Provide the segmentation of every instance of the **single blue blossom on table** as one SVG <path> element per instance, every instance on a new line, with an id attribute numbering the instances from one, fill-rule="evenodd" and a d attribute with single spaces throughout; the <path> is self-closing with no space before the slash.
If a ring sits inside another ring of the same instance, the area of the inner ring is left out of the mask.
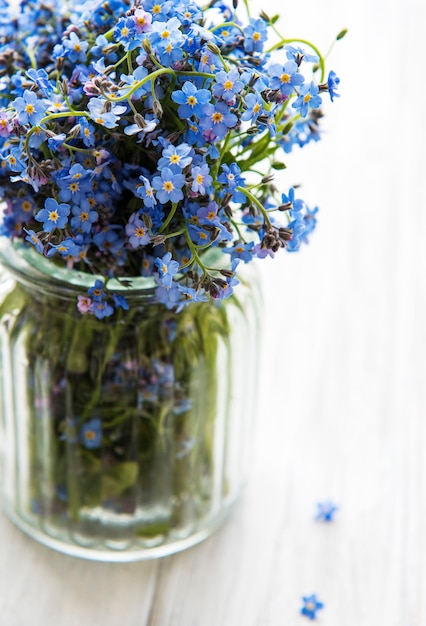
<path id="1" fill-rule="evenodd" d="M 312 620 L 315 620 L 317 611 L 323 608 L 324 604 L 317 599 L 316 594 L 313 594 L 309 596 L 304 596 L 302 599 L 304 604 L 300 611 L 301 615 L 302 615 Z"/>
<path id="2" fill-rule="evenodd" d="M 306 117 L 310 108 L 315 109 L 319 108 L 322 103 L 322 98 L 318 95 L 319 91 L 319 87 L 313 81 L 309 84 L 304 84 L 300 87 L 299 92 L 299 97 L 293 102 L 292 107 L 300 110 L 301 117 Z"/>
<path id="3" fill-rule="evenodd" d="M 194 115 L 195 116 L 200 117 L 202 106 L 209 103 L 211 98 L 211 92 L 207 89 L 198 89 L 193 83 L 186 81 L 183 85 L 181 90 L 173 91 L 171 95 L 172 100 L 179 105 L 178 110 L 178 116 L 182 119 L 186 119 Z"/>
<path id="4" fill-rule="evenodd" d="M 70 205 L 65 203 L 58 204 L 56 200 L 52 198 L 47 198 L 45 202 L 44 208 L 39 211 L 35 216 L 36 221 L 43 222 L 43 230 L 50 233 L 53 229 L 58 228 L 62 229 L 67 224 L 70 211 Z"/>
<path id="5" fill-rule="evenodd" d="M 172 281 L 174 274 L 175 276 L 179 269 L 179 263 L 171 258 L 173 257 L 169 251 L 161 258 L 157 257 L 155 260 L 155 266 L 158 272 L 158 278 L 161 285 L 169 289 L 172 285 Z"/>
<path id="6" fill-rule="evenodd" d="M 333 502 L 329 501 L 325 501 L 317 504 L 317 512 L 315 518 L 316 521 L 330 522 L 334 520 L 334 516 L 338 508 Z"/>
<path id="7" fill-rule="evenodd" d="M 87 422 L 82 426 L 80 434 L 83 445 L 87 448 L 91 449 L 100 448 L 102 441 L 102 426 L 100 418 L 93 418 Z"/>

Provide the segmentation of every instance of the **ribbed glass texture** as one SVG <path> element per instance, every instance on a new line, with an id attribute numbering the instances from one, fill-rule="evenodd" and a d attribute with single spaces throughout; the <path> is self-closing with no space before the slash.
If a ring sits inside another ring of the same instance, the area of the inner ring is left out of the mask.
<path id="1" fill-rule="evenodd" d="M 94 278 L 60 269 L 34 253 L 30 263 L 10 248 L 0 250 L 6 270 L 0 272 L 0 355 L 1 489 L 4 510 L 19 527 L 42 543 L 71 555 L 106 561 L 127 561 L 164 556 L 190 546 L 205 538 L 222 522 L 241 489 L 248 464 L 257 375 L 257 323 L 259 298 L 254 277 L 243 279 L 234 296 L 220 303 L 195 303 L 175 314 L 156 302 L 153 284 L 138 278 L 120 291 L 129 299 L 130 309 L 104 321 L 78 313 L 75 299 Z"/>

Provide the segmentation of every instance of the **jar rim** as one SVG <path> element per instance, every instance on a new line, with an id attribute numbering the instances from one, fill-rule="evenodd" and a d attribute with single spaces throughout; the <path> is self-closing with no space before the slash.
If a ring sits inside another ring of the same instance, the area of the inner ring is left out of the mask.
<path id="1" fill-rule="evenodd" d="M 106 280 L 103 276 L 61 266 L 53 262 L 19 240 L 12 240 L 4 236 L 0 236 L 0 263 L 19 283 L 38 288 L 43 291 L 54 292 L 59 296 L 66 296 L 75 297 L 76 293 L 89 290 L 97 279 L 105 281 L 105 288 L 119 294 L 130 293 L 136 297 L 140 295 L 146 297 L 154 294 L 157 285 L 153 277 L 135 276 L 125 276 L 121 278 L 110 278 Z"/>

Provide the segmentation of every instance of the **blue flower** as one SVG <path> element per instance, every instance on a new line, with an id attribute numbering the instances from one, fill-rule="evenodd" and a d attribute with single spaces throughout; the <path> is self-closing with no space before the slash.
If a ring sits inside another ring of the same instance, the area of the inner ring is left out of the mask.
<path id="1" fill-rule="evenodd" d="M 250 121 L 251 123 L 255 123 L 259 115 L 262 115 L 264 111 L 264 102 L 260 94 L 256 94 L 250 93 L 245 98 L 245 110 L 241 116 L 241 121 Z"/>
<path id="2" fill-rule="evenodd" d="M 124 310 L 129 310 L 129 306 L 128 302 L 124 296 L 117 294 L 113 293 L 112 295 L 114 302 L 115 307 L 117 308 L 121 308 Z"/>
<path id="3" fill-rule="evenodd" d="M 157 164 L 159 170 L 165 168 L 169 168 L 174 173 L 180 173 L 183 168 L 184 168 L 192 162 L 192 158 L 191 154 L 193 149 L 190 145 L 183 143 L 175 147 L 172 143 L 163 149 L 162 155 Z"/>
<path id="4" fill-rule="evenodd" d="M 166 22 L 158 21 L 153 22 L 152 29 L 148 34 L 150 40 L 154 47 L 159 51 L 164 51 L 169 44 L 176 46 L 180 45 L 184 38 L 182 32 L 178 29 L 181 27 L 181 23 L 177 17 L 173 17 Z"/>
<path id="5" fill-rule="evenodd" d="M 212 178 L 209 173 L 210 171 L 207 163 L 200 166 L 196 166 L 191 169 L 192 182 L 191 189 L 192 192 L 203 195 L 206 194 L 207 188 L 209 188 L 212 182 Z"/>
<path id="6" fill-rule="evenodd" d="M 240 74 L 237 68 L 232 68 L 229 72 L 221 71 L 217 73 L 215 78 L 216 82 L 213 86 L 212 92 L 214 96 L 221 98 L 229 104 L 235 103 L 235 95 L 241 91 L 244 87 L 243 83 L 240 79 Z"/>
<path id="7" fill-rule="evenodd" d="M 303 200 L 299 199 L 295 199 L 295 190 L 293 186 L 289 190 L 288 195 L 282 193 L 281 199 L 281 203 L 285 210 L 291 210 L 295 212 L 298 212 L 302 210 L 305 204 Z"/>
<path id="8" fill-rule="evenodd" d="M 28 241 L 34 246 L 37 251 L 38 252 L 42 254 L 44 249 L 43 245 L 38 236 L 33 230 L 26 230 L 25 228 L 23 229 L 27 234 L 28 235 L 24 238 Z"/>
<path id="9" fill-rule="evenodd" d="M 316 522 L 317 521 L 330 522 L 334 520 L 334 515 L 338 509 L 338 507 L 334 503 L 330 501 L 325 501 L 327 502 L 322 502 L 317 504 L 317 513 L 315 517 Z"/>
<path id="10" fill-rule="evenodd" d="M 268 36 L 267 29 L 267 25 L 263 19 L 256 19 L 250 18 L 250 24 L 244 30 L 244 49 L 247 53 L 252 54 L 255 52 L 261 52 L 263 49 L 263 45 Z"/>
<path id="11" fill-rule="evenodd" d="M 170 201 L 174 203 L 178 202 L 183 199 L 183 193 L 181 189 L 185 183 L 185 177 L 181 174 L 175 174 L 168 168 L 164 168 L 161 173 L 161 176 L 154 177 L 152 181 L 152 185 L 157 191 L 156 195 L 159 201 L 164 204 Z"/>
<path id="12" fill-rule="evenodd" d="M 333 101 L 335 96 L 336 97 L 340 97 L 340 94 L 336 93 L 336 91 L 338 88 L 340 83 L 340 79 L 336 74 L 334 71 L 330 71 L 328 76 L 327 83 L 328 89 L 330 96 L 331 101 Z"/>
<path id="13" fill-rule="evenodd" d="M 79 255 L 81 248 L 74 240 L 70 238 L 66 238 L 59 244 L 53 245 L 55 244 L 49 243 L 51 247 L 47 254 L 48 259 L 53 256 L 58 252 L 61 256 L 66 257 L 75 257 Z"/>
<path id="14" fill-rule="evenodd" d="M 105 297 L 105 293 L 103 289 L 104 284 L 102 280 L 98 279 L 96 279 L 94 285 L 88 289 L 88 293 L 91 298 L 96 301 L 100 301 Z"/>
<path id="15" fill-rule="evenodd" d="M 319 63 L 319 57 L 315 54 L 307 54 L 304 49 L 298 47 L 294 47 L 290 45 L 286 45 L 285 48 L 286 54 L 288 59 L 294 60 L 299 66 L 302 61 L 313 63 Z"/>
<path id="16" fill-rule="evenodd" d="M 293 102 L 292 107 L 296 109 L 300 109 L 300 115 L 305 118 L 308 112 L 309 108 L 315 109 L 320 107 L 322 103 L 322 98 L 318 95 L 319 91 L 319 87 L 313 81 L 309 84 L 305 84 L 300 87 L 299 93 L 299 97 Z"/>
<path id="17" fill-rule="evenodd" d="M 295 86 L 299 86 L 304 82 L 304 78 L 302 74 L 298 73 L 298 66 L 295 61 L 290 60 L 283 66 L 278 64 L 274 64 L 269 68 L 270 76 L 270 88 L 274 90 L 280 90 L 281 94 L 287 97 L 293 93 Z"/>
<path id="18" fill-rule="evenodd" d="M 112 105 L 102 98 L 98 97 L 93 97 L 89 100 L 88 107 L 91 118 L 97 123 L 110 129 L 117 127 L 119 116 L 126 112 L 128 106 L 118 104 Z"/>
<path id="19" fill-rule="evenodd" d="M 114 38 L 117 42 L 121 43 L 126 50 L 132 49 L 131 43 L 136 34 L 136 27 L 135 20 L 131 17 L 125 17 L 118 20 L 118 21 L 114 29 Z"/>
<path id="20" fill-rule="evenodd" d="M 69 39 L 63 39 L 63 42 L 66 56 L 73 62 L 84 62 L 86 59 L 86 51 L 89 45 L 87 41 L 81 41 L 75 32 L 72 31 L 69 35 Z"/>
<path id="21" fill-rule="evenodd" d="M 229 108 L 225 101 L 220 101 L 214 105 L 212 104 L 203 105 L 202 110 L 202 116 L 200 119 L 200 127 L 204 130 L 211 130 L 216 138 L 223 138 L 228 133 L 228 129 L 236 126 L 238 122 L 237 116 L 229 111 Z"/>
<path id="22" fill-rule="evenodd" d="M 95 315 L 96 319 L 102 319 L 110 316 L 114 313 L 114 309 L 111 305 L 104 301 L 93 301 L 89 308 L 89 312 Z"/>
<path id="23" fill-rule="evenodd" d="M 145 207 L 150 208 L 154 207 L 157 203 L 154 190 L 149 181 L 146 177 L 142 175 L 140 179 L 143 183 L 143 185 L 138 185 L 135 192 L 136 196 L 142 199 Z"/>
<path id="24" fill-rule="evenodd" d="M 81 429 L 81 438 L 83 445 L 87 448 L 92 449 L 99 448 L 102 442 L 102 425 L 100 419 L 94 418 L 84 424 Z"/>
<path id="25" fill-rule="evenodd" d="M 172 285 L 172 281 L 174 274 L 175 276 L 179 269 L 179 263 L 171 258 L 173 257 L 169 251 L 161 258 L 157 257 L 155 260 L 155 266 L 158 272 L 159 284 L 169 289 Z"/>
<path id="26" fill-rule="evenodd" d="M 11 104 L 18 113 L 18 122 L 23 125 L 28 123 L 34 126 L 38 125 L 45 114 L 46 108 L 44 102 L 38 99 L 36 94 L 33 91 L 25 90 L 22 97 L 17 97 Z"/>
<path id="27" fill-rule="evenodd" d="M 70 221 L 72 228 L 77 231 L 86 233 L 90 233 L 92 228 L 92 224 L 98 220 L 98 213 L 91 209 L 89 201 L 87 199 L 83 199 L 79 205 L 74 205 L 72 208 L 72 212 L 73 216 Z"/>
<path id="28" fill-rule="evenodd" d="M 234 261 L 237 259 L 239 259 L 247 263 L 253 260 L 253 253 L 254 243 L 252 242 L 246 243 L 238 242 L 235 246 L 223 249 L 223 252 L 231 255 L 231 260 Z"/>
<path id="29" fill-rule="evenodd" d="M 44 207 L 34 216 L 37 221 L 43 222 L 43 229 L 45 232 L 49 232 L 56 228 L 62 228 L 66 225 L 70 211 L 70 205 L 65 203 L 58 204 L 56 200 L 52 198 L 47 198 Z"/>
<path id="30" fill-rule="evenodd" d="M 304 604 L 300 611 L 301 615 L 305 616 L 312 620 L 315 620 L 317 611 L 323 608 L 324 604 L 318 600 L 315 594 L 308 596 L 304 596 L 302 599 Z"/>
<path id="31" fill-rule="evenodd" d="M 136 249 L 141 246 L 147 245 L 150 241 L 151 237 L 145 224 L 135 212 L 131 216 L 127 225 L 126 224 L 125 232 L 129 239 L 129 243 L 132 248 Z"/>
<path id="32" fill-rule="evenodd" d="M 194 115 L 198 117 L 201 115 L 202 106 L 210 102 L 211 94 L 208 89 L 198 89 L 193 83 L 186 81 L 183 85 L 181 90 L 179 90 L 172 92 L 171 97 L 173 101 L 180 105 L 178 108 L 178 116 L 182 119 L 186 119 Z"/>

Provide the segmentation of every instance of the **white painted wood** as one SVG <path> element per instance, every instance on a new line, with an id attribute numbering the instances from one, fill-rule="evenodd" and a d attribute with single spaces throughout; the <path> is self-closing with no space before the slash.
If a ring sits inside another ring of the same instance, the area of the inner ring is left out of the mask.
<path id="1" fill-rule="evenodd" d="M 318 620 L 323 626 L 426 626 L 426 395 L 426 256 L 424 252 L 426 193 L 424 42 L 426 6 L 423 0 L 320 0 L 305 0 L 281 5 L 286 34 L 313 38 L 324 49 L 342 26 L 350 28 L 349 36 L 336 47 L 331 65 L 342 78 L 340 99 L 327 106 L 324 141 L 288 159 L 288 169 L 282 175 L 283 190 L 293 183 L 303 183 L 303 198 L 321 207 L 319 228 L 308 248 L 298 255 L 284 255 L 264 267 L 266 307 L 262 390 L 251 478 L 241 502 L 226 526 L 210 539 L 187 552 L 158 562 L 126 565 L 95 564 L 61 556 L 28 540 L 5 519 L 0 518 L 0 624 L 7 626 L 93 626 L 287 626 L 308 623 L 299 614 L 301 595 L 316 592 L 326 605 Z M 313 522 L 316 501 L 331 498 L 341 506 L 334 524 L 324 525 Z M 272 13 L 279 8 L 273 0 L 250 1 Z"/>

